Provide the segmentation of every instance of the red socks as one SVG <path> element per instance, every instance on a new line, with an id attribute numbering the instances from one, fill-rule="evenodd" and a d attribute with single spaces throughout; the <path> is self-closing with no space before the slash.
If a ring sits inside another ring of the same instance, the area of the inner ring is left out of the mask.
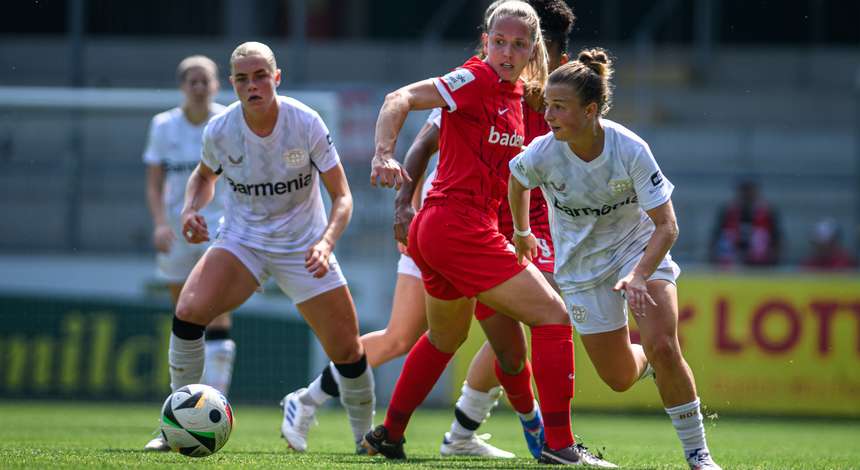
<path id="1" fill-rule="evenodd" d="M 385 419 L 384 425 L 388 431 L 388 441 L 397 442 L 402 438 L 412 413 L 424 400 L 445 369 L 453 354 L 440 351 L 432 345 L 425 333 L 418 341 L 409 352 L 400 375 L 397 381 Z"/>
<path id="2" fill-rule="evenodd" d="M 504 389 L 509 401 L 514 409 L 518 412 L 524 414 L 531 412 L 534 408 L 534 396 L 531 385 L 532 368 L 530 362 L 526 360 L 523 368 L 517 375 L 510 375 L 503 371 L 498 360 L 494 362 L 495 368 L 495 374 Z"/>
<path id="3" fill-rule="evenodd" d="M 532 355 L 534 366 L 534 376 L 538 391 L 545 429 L 545 435 L 549 448 L 556 450 L 573 445 L 574 440 L 571 428 L 571 402 L 574 392 L 574 353 L 572 337 L 572 327 L 568 325 L 545 325 L 531 327 Z"/>

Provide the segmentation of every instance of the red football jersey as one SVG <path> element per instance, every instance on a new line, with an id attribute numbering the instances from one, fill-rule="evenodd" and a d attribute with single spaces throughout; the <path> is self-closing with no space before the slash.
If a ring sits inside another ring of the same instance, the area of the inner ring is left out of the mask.
<path id="1" fill-rule="evenodd" d="M 548 209 L 541 188 L 534 188 L 531 193 L 529 215 L 531 228 L 536 232 L 540 232 L 547 239 L 549 232 Z M 551 131 L 549 126 L 544 117 L 543 113 L 533 110 L 524 100 L 522 104 L 524 121 L 524 145 L 528 145 L 533 140 Z M 513 236 L 513 220 L 510 208 L 505 197 L 499 211 L 499 229 L 501 233 L 511 240 Z"/>
<path id="2" fill-rule="evenodd" d="M 440 154 L 436 177 L 424 203 L 429 204 L 452 197 L 482 209 L 497 210 L 500 201 L 506 197 L 509 172 L 508 162 L 519 153 L 524 142 L 524 131 L 521 101 L 523 94 L 522 82 L 513 83 L 502 81 L 491 67 L 476 57 L 472 57 L 463 66 L 433 81 L 448 105 L 448 112 L 443 112 L 440 133 Z"/>

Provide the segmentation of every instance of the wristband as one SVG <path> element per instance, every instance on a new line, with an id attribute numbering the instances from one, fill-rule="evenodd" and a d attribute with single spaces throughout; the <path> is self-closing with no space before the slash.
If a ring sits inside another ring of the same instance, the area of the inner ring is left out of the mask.
<path id="1" fill-rule="evenodd" d="M 532 229 L 531 231 L 530 227 L 524 230 L 518 230 L 515 226 L 514 229 L 514 235 L 520 237 L 527 237 L 532 234 Z"/>

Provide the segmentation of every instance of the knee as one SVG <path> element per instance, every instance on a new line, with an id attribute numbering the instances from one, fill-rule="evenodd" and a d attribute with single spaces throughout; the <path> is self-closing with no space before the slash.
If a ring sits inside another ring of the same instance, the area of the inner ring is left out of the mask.
<path id="1" fill-rule="evenodd" d="M 433 346 L 437 348 L 440 351 L 447 353 L 454 353 L 464 343 L 467 337 L 467 332 L 451 331 L 435 331 L 431 330 L 428 335 L 428 338 Z"/>
<path id="2" fill-rule="evenodd" d="M 399 357 L 404 355 L 408 353 L 414 345 L 415 342 L 407 338 L 401 337 L 394 337 L 390 343 L 391 345 L 390 349 L 389 349 L 391 357 Z"/>
<path id="3" fill-rule="evenodd" d="M 634 383 L 635 383 L 635 379 L 631 379 L 630 377 L 626 377 L 616 374 L 606 377 L 601 377 L 604 381 L 613 391 L 618 392 L 624 392 L 631 388 Z"/>
<path id="4" fill-rule="evenodd" d="M 677 362 L 682 358 L 680 348 L 678 342 L 674 337 L 666 335 L 658 337 L 644 345 L 643 345 L 648 361 L 658 366 L 662 365 L 668 365 Z"/>
<path id="5" fill-rule="evenodd" d="M 513 375 L 519 374 L 524 369 L 526 356 L 524 351 L 514 350 L 499 351 L 496 356 L 500 367 L 506 374 Z"/>
<path id="6" fill-rule="evenodd" d="M 554 325 L 570 325 L 570 319 L 563 301 L 557 295 L 553 295 L 551 300 L 546 307 L 541 310 L 545 313 L 539 317 L 539 321 L 529 326 Z"/>
<path id="7" fill-rule="evenodd" d="M 191 323 L 199 323 L 198 319 L 200 315 L 196 308 L 190 303 L 184 301 L 180 298 L 175 309 L 175 316 L 180 320 Z"/>

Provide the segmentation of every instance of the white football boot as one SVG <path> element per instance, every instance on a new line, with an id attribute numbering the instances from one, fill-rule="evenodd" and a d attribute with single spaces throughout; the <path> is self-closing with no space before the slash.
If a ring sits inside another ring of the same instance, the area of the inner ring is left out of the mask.
<path id="1" fill-rule="evenodd" d="M 687 461 L 691 470 L 722 470 L 721 467 L 714 462 L 707 448 L 701 448 L 694 451 L 687 455 Z"/>
<path id="2" fill-rule="evenodd" d="M 490 458 L 510 459 L 516 456 L 512 453 L 495 447 L 486 442 L 490 437 L 490 434 L 477 435 L 473 433 L 470 439 L 452 439 L 450 433 L 446 432 L 440 447 L 440 454 L 443 456 L 470 456 Z"/>
<path id="3" fill-rule="evenodd" d="M 159 431 L 159 435 L 149 441 L 144 447 L 144 451 L 153 452 L 168 452 L 172 450 L 160 432 Z"/>
<path id="4" fill-rule="evenodd" d="M 315 414 L 316 408 L 312 406 L 303 404 L 298 397 L 306 390 L 304 387 L 285 396 L 280 405 L 282 406 L 284 415 L 281 427 L 281 435 L 287 442 L 290 448 L 299 452 L 305 452 L 307 449 L 307 437 L 311 424 L 315 422 Z"/>

